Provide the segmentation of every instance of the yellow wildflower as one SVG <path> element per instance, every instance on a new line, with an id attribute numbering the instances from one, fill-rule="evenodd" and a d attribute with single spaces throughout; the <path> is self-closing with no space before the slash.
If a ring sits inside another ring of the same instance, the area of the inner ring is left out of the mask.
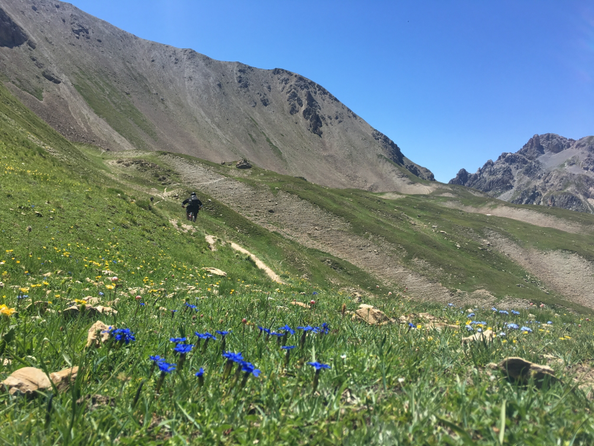
<path id="1" fill-rule="evenodd" d="M 8 317 L 12 315 L 12 314 L 16 312 L 16 309 L 7 307 L 5 304 L 1 304 L 3 305 L 0 305 L 0 314 L 4 315 Z"/>

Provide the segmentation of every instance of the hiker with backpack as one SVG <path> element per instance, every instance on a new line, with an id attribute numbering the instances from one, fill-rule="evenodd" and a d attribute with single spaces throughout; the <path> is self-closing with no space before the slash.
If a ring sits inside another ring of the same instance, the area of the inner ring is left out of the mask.
<path id="1" fill-rule="evenodd" d="M 192 192 L 190 197 L 182 202 L 182 207 L 186 208 L 187 218 L 189 220 L 195 221 L 199 211 L 202 206 L 202 202 L 198 198 L 195 192 Z"/>

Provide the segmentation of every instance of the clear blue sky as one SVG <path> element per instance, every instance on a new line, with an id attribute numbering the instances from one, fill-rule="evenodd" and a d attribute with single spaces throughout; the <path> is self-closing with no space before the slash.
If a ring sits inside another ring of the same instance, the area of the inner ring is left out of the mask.
<path id="1" fill-rule="evenodd" d="M 433 171 L 437 180 L 447 182 L 463 167 L 473 173 L 489 159 L 495 159 L 503 152 L 517 152 L 534 134 L 553 133 L 576 139 L 594 134 L 594 1 L 590 0 L 269 0 L 70 0 L 75 6 L 139 37 L 183 48 L 191 48 L 214 59 L 240 62 L 263 69 L 282 68 L 296 72 L 322 85 L 362 118 L 395 141 L 407 157 Z"/>

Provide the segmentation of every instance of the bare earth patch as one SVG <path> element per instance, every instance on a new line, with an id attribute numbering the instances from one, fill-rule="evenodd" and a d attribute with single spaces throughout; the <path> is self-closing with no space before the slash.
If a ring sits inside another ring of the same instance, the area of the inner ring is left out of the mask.
<path id="1" fill-rule="evenodd" d="M 591 232 L 591 228 L 587 228 L 575 223 L 570 223 L 564 220 L 552 216 L 528 209 L 519 209 L 501 205 L 495 208 L 485 207 L 476 208 L 471 206 L 465 206 L 457 202 L 441 203 L 445 207 L 458 209 L 466 212 L 508 218 L 531 224 L 536 226 L 554 228 L 566 232 L 578 234 Z"/>
<path id="2" fill-rule="evenodd" d="M 568 300 L 590 308 L 594 308 L 594 264 L 576 254 L 562 251 L 549 251 L 545 252 L 534 249 L 525 249 L 495 232 L 489 238 L 494 247 L 508 256 L 527 271 L 540 279 L 546 286 L 562 295 Z"/>

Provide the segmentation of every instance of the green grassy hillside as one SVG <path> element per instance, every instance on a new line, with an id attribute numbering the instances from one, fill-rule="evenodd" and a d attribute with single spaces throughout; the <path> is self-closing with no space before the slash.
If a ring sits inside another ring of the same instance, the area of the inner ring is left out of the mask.
<path id="1" fill-rule="evenodd" d="M 53 386 L 28 397 L 0 392 L 0 439 L 7 444 L 530 444 L 593 444 L 590 388 L 593 378 L 594 330 L 588 314 L 577 314 L 561 306 L 484 308 L 415 301 L 351 263 L 297 243 L 260 226 L 213 197 L 201 196 L 206 205 L 197 222 L 186 227 L 179 199 L 158 199 L 166 187 L 184 189 L 180 175 L 165 162 L 164 153 L 142 154 L 140 168 L 122 173 L 116 162 L 125 156 L 76 146 L 60 137 L 0 87 L 0 379 L 23 367 L 35 367 L 47 373 L 78 366 L 78 373 L 69 386 Z M 503 254 L 480 248 L 478 240 L 488 226 L 521 244 L 570 250 L 592 260 L 586 237 L 509 220 L 468 214 L 441 206 L 442 196 L 405 197 L 395 200 L 354 190 L 332 190 L 264 171 L 240 180 L 298 196 L 349 221 L 354 234 L 370 235 L 401 246 L 403 263 L 413 268 L 420 257 L 441 268 L 425 273 L 449 287 L 470 290 L 485 286 L 500 298 L 517 292 L 515 285 L 526 273 Z M 512 356 L 551 366 L 557 379 L 510 381 L 487 366 Z M 359 305 L 351 290 L 362 292 L 364 300 L 397 321 L 379 327 L 352 318 Z M 248 257 L 229 248 L 232 240 L 254 253 L 279 274 L 286 284 L 273 283 Z M 110 339 L 96 347 L 86 347 L 88 329 L 98 320 L 123 331 L 106 333 Z M 522 297 L 547 302 L 561 302 L 533 282 L 523 282 Z M 241 353 L 249 364 L 234 365 L 228 377 L 223 352 Z M 492 329 L 494 340 L 462 344 L 463 337 Z M 208 234 L 218 237 L 217 251 L 211 251 L 204 237 Z M 118 311 L 93 314 L 90 306 L 105 305 Z M 227 276 L 216 276 L 204 267 L 223 269 Z M 451 326 L 438 330 L 434 318 Z M 328 365 L 318 371 L 310 363 Z"/>

